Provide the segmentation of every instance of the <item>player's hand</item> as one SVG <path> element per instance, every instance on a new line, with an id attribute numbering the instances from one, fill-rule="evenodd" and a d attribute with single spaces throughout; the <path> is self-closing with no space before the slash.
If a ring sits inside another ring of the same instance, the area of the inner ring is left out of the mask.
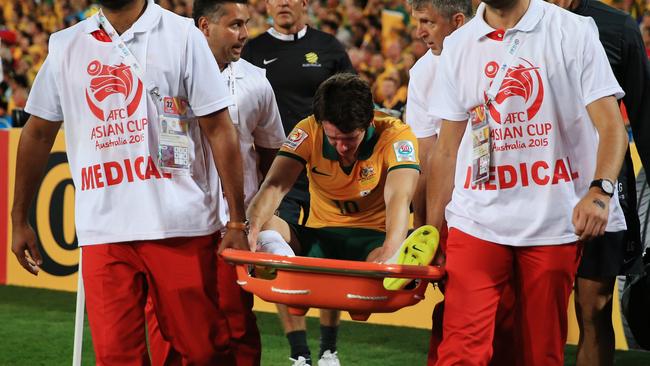
<path id="1" fill-rule="evenodd" d="M 22 225 L 13 225 L 12 234 L 12 251 L 23 268 L 33 275 L 38 275 L 42 261 L 40 250 L 38 248 L 36 234 L 29 224 L 26 223 Z"/>
<path id="2" fill-rule="evenodd" d="M 224 249 L 230 248 L 239 250 L 243 250 L 250 251 L 248 244 L 246 235 L 243 230 L 229 229 L 231 230 L 227 230 L 221 242 L 219 249 L 219 255 Z"/>
<path id="3" fill-rule="evenodd" d="M 431 265 L 436 266 L 444 266 L 446 263 L 446 256 L 443 250 L 439 247 L 431 263 Z"/>
<path id="4" fill-rule="evenodd" d="M 608 221 L 610 197 L 602 192 L 597 188 L 591 188 L 583 198 L 578 202 L 573 211 L 572 222 L 574 226 L 576 235 L 578 235 L 580 241 L 589 241 L 596 237 L 601 236 L 605 233 L 605 229 Z"/>
<path id="5" fill-rule="evenodd" d="M 380 263 L 384 263 L 390 259 L 395 253 L 399 248 L 399 246 L 395 246 L 385 243 L 382 246 L 377 248 L 370 252 L 366 260 L 366 261 L 371 262 Z"/>
<path id="6" fill-rule="evenodd" d="M 250 224 L 249 233 L 247 238 L 249 250 L 253 252 L 255 252 L 257 247 L 257 239 L 261 230 L 261 229 L 256 223 L 252 222 Z"/>
<path id="7" fill-rule="evenodd" d="M 385 258 L 384 251 L 384 247 L 378 247 L 371 251 L 368 256 L 366 260 L 366 261 L 371 262 L 379 263 L 383 263 L 384 261 L 379 258 Z"/>

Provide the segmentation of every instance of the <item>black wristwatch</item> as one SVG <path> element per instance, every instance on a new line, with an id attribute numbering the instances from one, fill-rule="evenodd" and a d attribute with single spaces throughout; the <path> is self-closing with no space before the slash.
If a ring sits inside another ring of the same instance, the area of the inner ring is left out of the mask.
<path id="1" fill-rule="evenodd" d="M 614 195 L 614 184 L 611 180 L 607 179 L 596 179 L 591 182 L 590 187 L 596 187 L 600 188 L 602 192 L 611 197 Z"/>

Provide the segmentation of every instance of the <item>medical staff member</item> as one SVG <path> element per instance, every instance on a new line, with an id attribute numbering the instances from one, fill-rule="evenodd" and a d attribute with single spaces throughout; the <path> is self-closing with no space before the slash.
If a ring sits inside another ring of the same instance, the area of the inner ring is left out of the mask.
<path id="1" fill-rule="evenodd" d="M 618 200 L 610 200 L 616 191 L 615 183 L 628 141 L 616 100 L 624 95 L 612 73 L 592 19 L 577 16 L 540 0 L 487 0 L 480 5 L 474 18 L 446 39 L 436 75 L 429 111 L 443 119 L 439 137 L 430 160 L 431 178 L 428 189 L 427 222 L 439 227 L 445 218 L 450 229 L 447 244 L 446 268 L 448 275 L 442 342 L 436 365 L 449 365 L 461 362 L 468 365 L 486 364 L 491 358 L 496 309 L 503 289 L 510 280 L 515 284 L 518 344 L 514 349 L 522 365 L 562 365 L 567 328 L 567 306 L 581 252 L 582 242 L 609 231 L 625 230 L 625 223 Z"/>
<path id="2" fill-rule="evenodd" d="M 27 213 L 46 165 L 52 144 L 62 123 L 65 129 L 67 154 L 75 190 L 75 220 L 78 240 L 82 248 L 82 272 L 89 319 L 97 365 L 145 365 L 149 363 L 144 324 L 145 299 L 150 296 L 164 336 L 181 355 L 183 363 L 201 365 L 229 364 L 233 359 L 226 319 L 218 304 L 215 249 L 220 240 L 221 247 L 248 248 L 244 232 L 243 175 L 236 130 L 226 109 L 233 101 L 204 37 L 191 21 L 163 9 L 151 0 L 100 1 L 100 13 L 51 36 L 48 56 L 36 78 L 26 108 L 32 116 L 22 132 L 18 150 L 14 203 L 12 212 L 13 232 L 12 248 L 22 266 L 35 275 L 43 262 L 37 246 L 35 234 L 27 221 Z M 221 222 L 218 215 L 224 193 L 230 209 L 230 223 Z M 221 175 L 223 194 L 216 183 L 219 179 L 210 168 L 215 163 Z M 227 233 L 221 240 L 218 232 L 225 228 Z"/>
<path id="3" fill-rule="evenodd" d="M 250 202 L 285 138 L 274 94 L 263 70 L 240 58 L 242 49 L 248 38 L 247 24 L 250 18 L 247 2 L 243 0 L 195 0 L 193 6 L 193 17 L 196 25 L 205 36 L 227 84 L 228 89 L 235 99 L 235 104 L 229 107 L 230 116 L 237 129 L 244 169 L 244 183 L 245 207 Z M 252 365 L 259 365 L 261 356 L 261 343 L 254 313 L 252 311 L 253 295 L 243 290 L 236 282 L 236 273 L 234 267 L 225 263 L 222 258 L 218 256 L 217 273 L 219 287 L 219 304 L 225 315 L 228 322 L 230 338 L 230 346 L 233 351 L 237 366 Z M 148 327 L 152 352 L 152 365 L 166 365 L 178 358 L 177 353 L 161 336 L 155 316 L 148 314 Z M 220 214 L 224 222 L 228 220 L 227 205 L 223 205 Z"/>

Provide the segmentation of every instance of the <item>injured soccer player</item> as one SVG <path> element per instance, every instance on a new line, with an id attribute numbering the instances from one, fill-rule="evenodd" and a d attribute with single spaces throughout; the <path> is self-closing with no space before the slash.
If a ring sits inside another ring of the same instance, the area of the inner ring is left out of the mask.
<path id="1" fill-rule="evenodd" d="M 369 85 L 353 74 L 336 74 L 322 83 L 315 94 L 312 115 L 297 124 L 282 147 L 259 191 L 250 204 L 247 213 L 250 224 L 249 244 L 252 250 L 287 256 L 296 255 L 321 258 L 366 261 L 386 263 L 392 258 L 395 263 L 427 265 L 431 260 L 438 240 L 428 240 L 438 233 L 424 228 L 411 234 L 414 240 L 406 240 L 409 228 L 409 208 L 419 175 L 417 140 L 409 126 L 398 119 L 373 112 L 372 96 Z M 311 201 L 308 220 L 305 226 L 285 222 L 274 214 L 281 201 L 303 169 L 307 171 Z M 331 311 L 331 316 L 321 317 L 321 355 L 336 355 L 336 334 L 339 322 L 339 311 Z M 304 321 L 290 321 L 280 313 L 288 336 L 297 329 L 304 330 Z M 302 358 L 311 365 L 306 344 L 301 352 L 292 350 L 292 358 L 296 363 Z M 337 360 L 331 364 L 319 361 L 318 365 L 339 365 Z M 398 255 L 405 251 L 417 255 Z"/>

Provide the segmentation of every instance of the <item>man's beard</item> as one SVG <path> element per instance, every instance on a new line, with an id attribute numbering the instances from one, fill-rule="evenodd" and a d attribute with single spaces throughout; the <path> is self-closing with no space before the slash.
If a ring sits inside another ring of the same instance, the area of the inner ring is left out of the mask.
<path id="1" fill-rule="evenodd" d="M 127 5 L 133 2 L 135 0 L 98 0 L 98 2 L 102 8 L 105 8 L 111 10 L 119 10 L 123 8 Z"/>

